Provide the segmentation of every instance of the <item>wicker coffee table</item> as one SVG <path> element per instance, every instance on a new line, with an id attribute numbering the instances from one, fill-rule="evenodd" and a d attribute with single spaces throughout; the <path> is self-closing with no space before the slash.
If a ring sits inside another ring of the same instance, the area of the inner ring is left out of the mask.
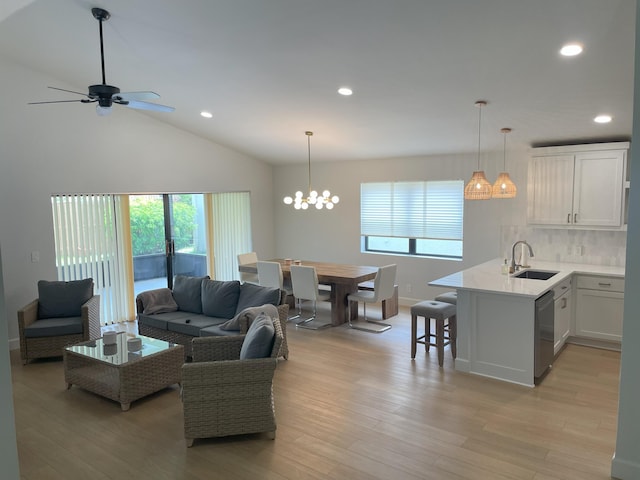
<path id="1" fill-rule="evenodd" d="M 117 334 L 115 344 L 105 345 L 102 338 L 69 346 L 64 349 L 64 373 L 68 389 L 75 385 L 120 403 L 123 411 L 128 411 L 131 402 L 158 391 L 173 384 L 181 384 L 181 368 L 184 361 L 184 346 L 152 338 L 141 336 L 142 348 L 137 352 L 128 352 L 127 340 L 133 336 L 124 332 Z"/>

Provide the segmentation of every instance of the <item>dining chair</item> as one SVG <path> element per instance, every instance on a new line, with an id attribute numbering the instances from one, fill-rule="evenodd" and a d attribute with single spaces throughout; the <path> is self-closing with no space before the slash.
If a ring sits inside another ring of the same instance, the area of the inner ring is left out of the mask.
<path id="1" fill-rule="evenodd" d="M 363 302 L 364 310 L 364 320 L 369 323 L 380 325 L 383 328 L 370 328 L 362 326 L 353 325 L 350 318 L 348 325 L 351 328 L 376 333 L 381 333 L 391 328 L 391 325 L 377 320 L 371 320 L 367 318 L 366 309 L 367 303 L 375 303 L 392 298 L 394 294 L 397 268 L 396 263 L 379 268 L 374 281 L 374 290 L 359 290 L 355 293 L 351 294 L 347 297 L 349 302 Z"/>
<path id="2" fill-rule="evenodd" d="M 286 297 L 293 296 L 293 292 L 290 281 L 285 282 L 280 262 L 264 261 L 257 261 L 257 269 L 259 285 L 262 286 L 272 288 L 278 288 L 286 293 Z M 295 315 L 288 317 L 288 320 L 299 318 L 299 315 Z"/>
<path id="3" fill-rule="evenodd" d="M 292 265 L 290 268 L 293 294 L 298 305 L 298 316 L 302 317 L 302 310 L 301 305 L 303 300 L 313 301 L 313 316 L 296 323 L 298 327 L 317 330 L 331 326 L 331 323 L 317 325 L 312 325 L 309 323 L 316 319 L 317 311 L 317 301 L 330 301 L 330 293 L 319 290 L 317 273 L 315 267 L 311 266 Z"/>
<path id="4" fill-rule="evenodd" d="M 238 254 L 237 257 L 239 266 L 258 262 L 258 258 L 256 252 L 248 252 L 250 253 Z M 258 275 L 253 273 L 244 272 L 240 272 L 240 280 L 243 282 L 259 284 Z"/>

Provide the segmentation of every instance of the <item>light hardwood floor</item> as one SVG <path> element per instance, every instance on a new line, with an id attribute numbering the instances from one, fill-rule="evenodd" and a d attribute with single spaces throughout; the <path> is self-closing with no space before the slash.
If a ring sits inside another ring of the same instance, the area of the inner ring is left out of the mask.
<path id="1" fill-rule="evenodd" d="M 262 435 L 201 440 L 188 450 L 183 439 L 182 411 L 177 386 L 133 403 L 129 412 L 122 412 L 118 404 L 75 387 L 66 391 L 61 360 L 39 361 L 22 367 L 17 350 L 12 352 L 12 371 L 21 476 L 26 480 L 59 479 L 254 479 L 456 479 L 607 480 L 615 444 L 620 353 L 568 345 L 541 386 L 532 389 L 456 372 L 447 347 L 444 368 L 438 368 L 436 352 L 419 349 L 415 361 L 410 361 L 410 318 L 407 308 L 402 308 L 399 316 L 389 319 L 394 328 L 380 335 L 339 327 L 319 331 L 297 330 L 289 323 L 290 360 L 278 363 L 274 384 L 278 428 L 275 442 Z M 368 308 L 372 316 L 379 315 L 379 309 Z M 329 315 L 323 304 L 320 315 Z"/>

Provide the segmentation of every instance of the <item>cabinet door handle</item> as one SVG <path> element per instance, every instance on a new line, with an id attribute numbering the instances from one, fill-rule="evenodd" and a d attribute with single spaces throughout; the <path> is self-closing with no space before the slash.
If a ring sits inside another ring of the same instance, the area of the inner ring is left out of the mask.
<path id="1" fill-rule="evenodd" d="M 611 283 L 607 283 L 599 282 L 598 285 L 604 287 L 610 287 L 611 285 Z"/>
<path id="2" fill-rule="evenodd" d="M 568 224 L 571 223 L 571 215 L 569 212 L 567 215 L 567 222 Z"/>
<path id="3" fill-rule="evenodd" d="M 563 298 L 562 306 L 561 308 L 563 309 L 567 307 L 567 299 L 565 298 Z"/>
<path id="4" fill-rule="evenodd" d="M 576 212 L 574 215 L 574 223 L 577 223 L 578 222 L 577 217 L 578 214 Z"/>

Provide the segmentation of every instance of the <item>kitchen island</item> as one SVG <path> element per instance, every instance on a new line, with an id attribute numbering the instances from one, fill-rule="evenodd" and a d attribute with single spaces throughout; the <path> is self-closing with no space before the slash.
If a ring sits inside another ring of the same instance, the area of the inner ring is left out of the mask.
<path id="1" fill-rule="evenodd" d="M 455 361 L 456 370 L 472 373 L 528 386 L 535 386 L 535 362 L 534 347 L 536 338 L 535 325 L 536 300 L 576 274 L 601 275 L 612 277 L 624 277 L 624 268 L 594 265 L 538 261 L 533 258 L 531 269 L 559 272 L 546 280 L 519 278 L 501 273 L 502 260 L 496 259 L 429 282 L 429 285 L 456 289 L 458 294 L 457 305 L 457 357 Z"/>

